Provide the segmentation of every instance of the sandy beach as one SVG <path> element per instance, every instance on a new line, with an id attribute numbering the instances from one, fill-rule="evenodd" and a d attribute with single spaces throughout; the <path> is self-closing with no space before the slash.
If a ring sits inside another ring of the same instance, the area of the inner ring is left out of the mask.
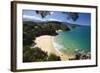
<path id="1" fill-rule="evenodd" d="M 61 58 L 61 60 L 65 61 L 69 59 L 69 56 L 71 59 L 71 56 L 65 55 L 67 54 L 62 53 L 56 48 L 54 48 L 53 43 L 52 44 L 54 37 L 55 36 L 44 35 L 43 36 L 37 37 L 35 41 L 36 45 L 34 46 L 39 47 L 44 51 L 49 53 L 48 54 L 52 53 L 57 55 L 58 56 L 62 57 Z"/>

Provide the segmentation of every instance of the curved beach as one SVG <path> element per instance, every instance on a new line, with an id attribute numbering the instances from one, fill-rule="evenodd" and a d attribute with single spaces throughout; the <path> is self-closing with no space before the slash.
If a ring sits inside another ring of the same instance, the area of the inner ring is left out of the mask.
<path id="1" fill-rule="evenodd" d="M 38 47 L 42 48 L 41 49 L 49 54 L 51 53 L 56 54 L 56 55 L 61 57 L 61 60 L 65 61 L 69 59 L 70 58 L 72 57 L 68 55 L 61 52 L 56 48 L 53 46 L 55 46 L 54 43 L 54 36 L 44 35 L 43 36 L 37 37 L 35 41 L 36 45 L 34 46 Z"/>

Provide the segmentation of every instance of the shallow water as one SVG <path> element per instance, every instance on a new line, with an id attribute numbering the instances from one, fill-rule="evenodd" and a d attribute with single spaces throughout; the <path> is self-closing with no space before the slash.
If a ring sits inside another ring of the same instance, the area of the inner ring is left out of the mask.
<path id="1" fill-rule="evenodd" d="M 54 38 L 54 40 L 56 44 L 54 44 L 56 47 L 57 48 L 61 51 L 67 54 L 71 54 L 71 55 L 75 53 L 75 50 L 80 50 L 84 52 L 90 52 L 91 44 L 91 33 L 90 26 L 76 26 L 78 27 L 74 28 L 70 31 L 58 32 L 60 34 L 58 35 Z"/>

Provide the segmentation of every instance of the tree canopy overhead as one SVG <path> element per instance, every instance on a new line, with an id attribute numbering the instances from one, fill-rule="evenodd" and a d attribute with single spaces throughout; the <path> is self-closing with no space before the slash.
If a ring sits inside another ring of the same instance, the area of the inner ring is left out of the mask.
<path id="1" fill-rule="evenodd" d="M 63 13 L 67 15 L 68 15 L 67 19 L 73 19 L 71 20 L 76 21 L 79 17 L 79 13 L 75 12 L 61 12 Z M 48 14 L 49 16 L 51 11 L 38 11 L 37 9 L 36 13 L 41 15 L 42 18 L 45 18 Z"/>
<path id="2" fill-rule="evenodd" d="M 69 12 L 68 14 L 70 18 L 74 21 L 75 21 L 79 18 L 79 14 L 74 12 Z"/>
<path id="3" fill-rule="evenodd" d="M 48 15 L 50 15 L 50 11 L 36 11 L 36 13 L 41 15 L 42 19 L 43 18 Z"/>
<path id="4" fill-rule="evenodd" d="M 67 15 L 68 15 L 67 19 L 73 19 L 71 20 L 76 21 L 79 17 L 79 13 L 73 12 L 61 12 L 63 13 Z"/>

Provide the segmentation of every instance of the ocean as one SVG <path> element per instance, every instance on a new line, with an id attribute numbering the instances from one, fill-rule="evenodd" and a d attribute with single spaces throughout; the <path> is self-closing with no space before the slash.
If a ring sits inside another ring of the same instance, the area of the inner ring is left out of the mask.
<path id="1" fill-rule="evenodd" d="M 74 55 L 75 53 L 75 51 L 79 50 L 86 53 L 91 51 L 91 27 L 89 26 L 78 26 L 69 31 L 58 32 L 58 34 L 59 35 L 55 36 L 54 41 L 54 47 L 58 49 L 58 50 L 62 52 L 70 55 Z"/>

